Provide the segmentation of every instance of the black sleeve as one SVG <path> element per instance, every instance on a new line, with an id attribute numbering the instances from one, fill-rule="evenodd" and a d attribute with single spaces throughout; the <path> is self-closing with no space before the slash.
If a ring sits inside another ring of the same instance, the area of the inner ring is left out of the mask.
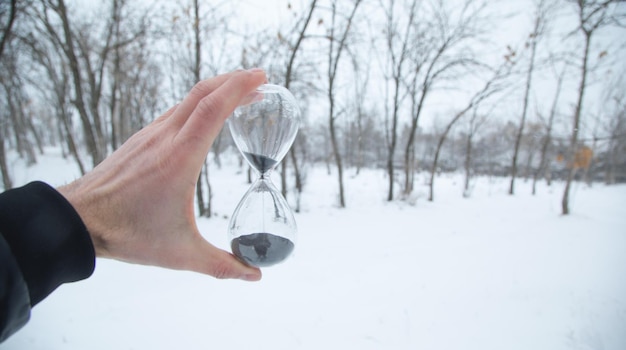
<path id="1" fill-rule="evenodd" d="M 26 323 L 29 317 L 31 307 L 37 304 L 63 283 L 76 281 L 90 277 L 95 267 L 95 254 L 93 244 L 85 226 L 78 214 L 67 200 L 53 188 L 42 182 L 33 182 L 23 187 L 0 193 L 0 342 L 7 338 Z"/>

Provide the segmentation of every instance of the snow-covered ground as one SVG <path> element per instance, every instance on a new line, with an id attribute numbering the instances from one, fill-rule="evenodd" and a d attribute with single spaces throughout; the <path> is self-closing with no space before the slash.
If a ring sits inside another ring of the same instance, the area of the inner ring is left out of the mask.
<path id="1" fill-rule="evenodd" d="M 506 195 L 508 179 L 477 178 L 471 198 L 461 198 L 462 177 L 458 175 L 442 175 L 436 179 L 435 202 L 427 202 L 423 177 L 419 178 L 417 194 L 411 201 L 385 202 L 387 180 L 382 170 L 368 170 L 355 177 L 350 169 L 346 178 L 347 209 L 336 208 L 337 178 L 320 166 L 309 171 L 302 213 L 296 214 L 300 235 L 293 257 L 283 264 L 265 269 L 262 281 L 256 283 L 216 280 L 205 275 L 127 264 L 100 258 L 93 276 L 87 280 L 62 286 L 33 310 L 29 324 L 2 345 L 0 349 L 386 349 L 581 349 L 626 350 L 626 186 L 575 185 L 572 192 L 572 216 L 560 216 L 561 183 L 539 186 L 537 196 L 530 195 L 530 184 L 518 179 L 516 196 Z M 223 248 L 228 248 L 225 234 L 229 216 L 248 186 L 233 162 L 211 172 L 217 218 L 199 220 L 199 225 L 208 240 Z M 25 169 L 18 160 L 12 163 L 16 186 L 40 178 L 56 186 L 77 176 L 73 162 L 61 159 L 56 150 L 50 150 L 37 166 Z"/>

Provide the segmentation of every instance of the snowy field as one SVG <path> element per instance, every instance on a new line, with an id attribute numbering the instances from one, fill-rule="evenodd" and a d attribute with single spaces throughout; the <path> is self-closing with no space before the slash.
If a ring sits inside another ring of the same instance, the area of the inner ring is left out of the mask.
<path id="1" fill-rule="evenodd" d="M 33 310 L 29 324 L 2 345 L 0 349 L 50 350 L 55 349 L 380 349 L 549 349 L 626 350 L 626 186 L 574 185 L 572 193 L 572 216 L 560 216 L 561 182 L 547 188 L 542 182 L 535 197 L 530 194 L 530 182 L 517 181 L 517 195 L 507 196 L 508 179 L 477 178 L 471 199 L 462 198 L 461 175 L 442 175 L 436 179 L 435 202 L 427 202 L 424 176 L 419 175 L 417 195 L 409 202 L 385 202 L 387 180 L 382 170 L 362 172 L 357 178 L 351 168 L 346 179 L 347 209 L 336 208 L 337 179 L 322 167 L 309 170 L 302 212 L 296 215 L 300 234 L 293 257 L 284 264 L 265 269 L 262 281 L 255 283 L 216 280 L 199 274 L 134 265 L 99 259 L 93 276 L 89 280 L 62 286 Z M 200 229 L 211 242 L 223 248 L 229 247 L 225 234 L 229 216 L 248 186 L 233 163 L 211 171 L 216 218 L 199 220 Z M 25 168 L 19 160 L 12 163 L 15 185 L 19 185 L 40 178 L 56 186 L 76 177 L 75 165 L 50 151 L 35 167 Z"/>

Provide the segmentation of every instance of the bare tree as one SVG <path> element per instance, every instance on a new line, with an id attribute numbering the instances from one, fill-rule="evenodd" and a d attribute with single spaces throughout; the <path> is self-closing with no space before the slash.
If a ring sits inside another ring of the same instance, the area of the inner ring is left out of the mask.
<path id="1" fill-rule="evenodd" d="M 25 3 L 20 6 L 10 4 L 8 26 L 3 30 L 2 45 L 2 59 L 0 63 L 0 94 L 3 100 L 4 106 L 1 117 L 3 121 L 0 125 L 4 130 L 5 136 L 2 141 L 4 151 L 4 142 L 13 139 L 18 155 L 26 160 L 27 165 L 36 164 L 36 149 L 43 153 L 43 147 L 40 136 L 33 123 L 33 100 L 27 85 L 27 79 L 21 67 L 21 62 L 28 58 L 24 53 L 24 46 L 19 37 L 23 28 L 13 25 L 17 16 L 24 18 Z M 3 173 L 7 176 L 7 182 L 10 182 L 8 171 L 4 163 L 5 170 Z M 0 7 L 3 17 L 6 12 L 5 7 Z M 3 152 L 2 158 L 6 159 Z"/>
<path id="2" fill-rule="evenodd" d="M 221 4 L 211 4 L 195 0 L 191 0 L 176 4 L 171 22 L 170 32 L 167 38 L 168 42 L 174 42 L 177 48 L 174 53 L 168 55 L 173 68 L 171 72 L 172 84 L 175 91 L 181 94 L 175 94 L 174 99 L 178 100 L 182 98 L 182 93 L 201 80 L 206 74 L 206 69 L 215 70 L 213 59 L 217 57 L 211 53 L 214 49 L 211 44 L 214 37 L 227 34 L 225 21 L 222 11 Z M 209 172 L 210 163 L 206 159 L 196 183 L 196 205 L 199 215 L 208 217 L 212 216 L 212 188 L 210 183 Z M 214 71 L 210 73 L 218 73 Z"/>
<path id="3" fill-rule="evenodd" d="M 86 145 L 94 166 L 104 159 L 107 153 L 100 102 L 103 95 L 104 70 L 112 48 L 111 41 L 113 34 L 113 25 L 114 21 L 110 21 L 103 32 L 104 38 L 100 39 L 93 39 L 88 36 L 91 31 L 75 26 L 72 21 L 64 0 L 42 0 L 43 7 L 37 14 L 38 18 L 46 29 L 50 38 L 55 45 L 61 47 L 69 66 L 74 96 L 72 100 L 80 117 Z M 50 18 L 51 13 L 55 15 L 56 19 Z M 55 23 L 60 22 L 60 29 Z"/>
<path id="4" fill-rule="evenodd" d="M 526 73 L 526 80 L 522 107 L 522 111 L 517 131 L 513 153 L 511 167 L 511 177 L 509 191 L 510 196 L 514 194 L 515 183 L 518 167 L 518 158 L 520 151 L 520 147 L 526 124 L 533 74 L 535 69 L 537 48 L 538 42 L 543 35 L 546 21 L 549 14 L 547 10 L 546 0 L 537 0 L 535 11 L 534 27 L 528 38 L 526 43 L 526 47 L 530 47 L 530 55 L 528 63 L 528 67 Z"/>
<path id="5" fill-rule="evenodd" d="M 626 173 L 626 93 L 623 88 L 626 81 L 622 68 L 616 72 L 610 71 L 602 88 L 603 92 L 602 103 L 599 107 L 598 127 L 602 133 L 594 135 L 593 142 L 601 142 L 605 147 L 604 152 L 597 155 L 596 159 L 599 164 L 599 168 L 604 172 L 604 182 L 608 185 L 615 184 L 619 177 Z"/>
<path id="6" fill-rule="evenodd" d="M 362 0 L 356 0 L 344 24 L 341 28 L 337 22 L 337 3 L 335 0 L 331 5 L 331 24 L 328 35 L 329 44 L 328 55 L 328 69 L 327 73 L 328 83 L 327 95 L 329 103 L 329 129 L 332 148 L 338 175 L 339 195 L 339 205 L 342 209 L 346 206 L 344 193 L 343 170 L 342 157 L 339 148 L 335 123 L 336 120 L 340 114 L 336 110 L 335 84 L 338 72 L 339 64 L 341 56 L 347 44 L 348 35 L 357 9 Z"/>
<path id="7" fill-rule="evenodd" d="M 439 157 L 444 143 L 452 127 L 470 110 L 476 107 L 489 97 L 503 90 L 502 81 L 509 75 L 513 65 L 512 61 L 506 60 L 496 70 L 495 68 L 493 75 L 486 82 L 483 87 L 472 96 L 465 108 L 456 113 L 452 119 L 448 122 L 438 140 L 430 172 L 429 191 L 429 201 L 434 201 L 434 181 L 437 170 Z"/>
<path id="8" fill-rule="evenodd" d="M 306 12 L 304 14 L 301 27 L 295 39 L 295 44 L 290 45 L 290 52 L 288 61 L 286 66 L 285 77 L 285 88 L 290 89 L 293 78 L 295 66 L 295 60 L 297 55 L 306 36 L 306 33 L 317 5 L 317 0 L 312 0 Z M 299 164 L 297 155 L 298 151 L 297 149 L 302 139 L 302 133 L 299 133 L 289 152 L 289 156 L 293 165 L 296 191 L 296 212 L 299 212 L 300 208 L 300 198 L 304 185 L 303 176 L 301 172 L 301 168 Z M 287 194 L 287 162 L 283 161 L 281 164 L 281 193 L 285 198 Z"/>
<path id="9" fill-rule="evenodd" d="M 565 160 L 569 168 L 561 204 L 563 216 L 570 214 L 569 201 L 570 187 L 577 169 L 573 165 L 574 158 L 578 148 L 579 134 L 582 116 L 584 97 L 587 86 L 587 80 L 590 69 L 590 57 L 591 43 L 594 36 L 600 29 L 614 24 L 614 18 L 611 13 L 613 5 L 617 5 L 618 0 L 578 0 L 573 1 L 577 14 L 577 23 L 578 27 L 576 31 L 581 33 L 584 40 L 582 49 L 582 53 L 580 69 L 580 79 L 573 119 L 572 131 L 569 145 Z"/>
<path id="10" fill-rule="evenodd" d="M 139 127 L 131 121 L 138 117 L 136 111 L 127 109 L 128 102 L 146 95 L 128 92 L 122 80 L 134 72 L 147 68 L 144 60 L 139 59 L 124 72 L 123 65 L 128 63 L 129 46 L 134 45 L 140 46 L 144 43 L 145 33 L 145 19 L 133 20 L 128 12 L 128 3 L 124 0 L 111 0 L 103 6 L 106 15 L 92 19 L 85 19 L 89 16 L 78 17 L 74 11 L 67 7 L 64 0 L 41 0 L 29 9 L 33 22 L 35 36 L 24 36 L 24 41 L 28 43 L 35 60 L 49 77 L 53 88 L 56 112 L 63 127 L 61 131 L 67 140 L 69 150 L 77 162 L 82 174 L 86 170 L 79 156 L 80 144 L 76 142 L 72 136 L 72 120 L 74 111 L 66 106 L 66 101 L 70 101 L 79 117 L 83 135 L 77 139 L 83 142 L 92 161 L 92 167 L 97 164 L 107 155 L 110 145 L 113 150 Z M 135 86 L 149 92 L 144 83 L 133 82 Z M 71 88 L 69 93 L 66 86 L 68 82 Z M 41 92 L 45 97 L 49 92 Z M 122 12 L 128 13 L 123 17 Z"/>
<path id="11" fill-rule="evenodd" d="M 552 135 L 555 118 L 557 114 L 557 109 L 566 70 L 566 66 L 564 65 L 557 78 L 557 84 L 555 89 L 555 93 L 552 104 L 546 124 L 545 134 L 542 141 L 540 153 L 540 160 L 539 165 L 535 171 L 533 176 L 532 195 L 536 194 L 536 185 L 539 175 L 543 173 L 549 186 L 551 182 L 551 169 L 548 159 L 548 151 L 553 139 Z"/>
<path id="12" fill-rule="evenodd" d="M 410 194 L 413 190 L 415 166 L 415 135 L 423 108 L 431 91 L 442 81 L 451 80 L 458 81 L 462 75 L 462 71 L 479 64 L 473 59 L 479 37 L 485 31 L 483 27 L 487 22 L 482 14 L 487 5 L 474 0 L 466 0 L 459 6 L 455 5 L 455 9 L 447 8 L 443 1 L 433 1 L 430 7 L 432 12 L 426 13 L 413 23 L 414 28 L 413 35 L 415 43 L 411 52 L 412 73 L 411 78 L 407 83 L 411 101 L 411 121 L 404 152 L 404 169 L 405 173 L 404 186 L 405 195 Z"/>
<path id="13" fill-rule="evenodd" d="M 20 157 L 25 158 L 28 165 L 36 164 L 36 158 L 34 149 L 29 139 L 27 124 L 26 108 L 27 98 L 24 92 L 22 79 L 18 75 L 14 74 L 6 79 L 0 79 L 0 84 L 5 91 L 7 110 L 11 126 L 13 130 L 12 134 L 15 139 L 15 144 Z M 15 61 L 11 66 L 13 67 L 12 71 L 16 72 Z M 5 59 L 5 63 L 10 60 Z"/>
<path id="14" fill-rule="evenodd" d="M 3 59 L 5 46 L 11 35 L 12 28 L 17 14 L 17 0 L 11 0 L 8 11 L 8 17 L 6 20 L 6 25 L 3 24 L 2 36 L 0 39 L 0 59 Z M 2 129 L 3 120 L 5 116 L 1 113 L 0 118 L 0 172 L 2 176 L 4 189 L 8 189 L 12 188 L 12 184 L 6 160 L 6 154 L 4 142 L 5 138 L 2 134 Z M 0 4 L 0 18 L 4 20 L 7 9 L 5 8 L 5 4 Z"/>
<path id="15" fill-rule="evenodd" d="M 353 161 L 356 175 L 358 175 L 364 164 L 365 158 L 365 142 L 367 138 L 365 125 L 366 121 L 366 92 L 369 81 L 370 61 L 366 60 L 364 69 L 360 69 L 360 58 L 353 56 L 352 64 L 354 71 L 354 99 L 355 121 L 352 129 L 355 129 L 355 136 L 352 140 L 356 148 Z"/>
<path id="16" fill-rule="evenodd" d="M 192 7 L 193 14 L 191 18 L 193 31 L 193 64 L 191 68 L 194 82 L 199 82 L 201 79 L 202 47 L 202 42 L 200 38 L 201 25 L 200 8 L 198 0 L 193 0 Z M 199 175 L 196 187 L 196 196 L 199 215 L 202 216 L 211 217 L 212 210 L 211 209 L 211 186 L 209 181 L 207 161 L 204 162 L 203 170 Z M 207 183 L 208 196 L 207 202 L 205 205 L 203 186 L 203 180 Z M 204 171 L 205 177 L 202 176 Z"/>
<path id="17" fill-rule="evenodd" d="M 294 20 L 280 25 L 276 32 L 274 28 L 250 34 L 244 36 L 242 53 L 240 62 L 242 67 L 247 68 L 255 66 L 264 68 L 270 82 L 282 85 L 294 94 L 303 112 L 306 108 L 307 94 L 312 82 L 308 75 L 315 65 L 311 63 L 312 57 L 320 57 L 313 54 L 307 55 L 304 43 L 313 37 L 309 34 L 313 20 L 313 16 L 318 8 L 318 0 L 310 0 L 301 8 L 297 8 L 288 3 L 287 7 Z M 295 212 L 299 211 L 300 197 L 304 188 L 305 170 L 305 159 L 299 157 L 308 154 L 305 148 L 306 140 L 304 129 L 307 125 L 301 124 L 301 129 L 287 155 L 280 163 L 280 188 L 282 196 L 287 198 L 289 173 L 288 169 L 291 164 L 295 186 Z M 248 181 L 251 182 L 251 172 L 248 166 Z M 318 25 L 322 24 L 323 20 L 319 20 Z"/>
<path id="18" fill-rule="evenodd" d="M 82 175 L 86 173 L 86 168 L 80 156 L 77 143 L 74 134 L 72 119 L 72 106 L 70 94 L 71 86 L 69 68 L 67 64 L 64 60 L 64 54 L 59 46 L 52 44 L 52 41 L 46 39 L 48 33 L 46 29 L 39 26 L 35 25 L 33 31 L 34 35 L 26 35 L 20 36 L 20 39 L 29 50 L 29 55 L 33 61 L 42 71 L 43 75 L 37 74 L 33 77 L 29 77 L 30 83 L 40 94 L 43 98 L 45 104 L 51 108 L 58 122 L 60 139 L 65 141 L 69 152 L 75 161 Z M 42 75 L 46 77 L 42 82 L 41 77 Z M 36 15 L 31 13 L 31 17 L 36 17 Z"/>
<path id="19" fill-rule="evenodd" d="M 467 130 L 466 139 L 465 153 L 464 168 L 465 172 L 464 183 L 463 197 L 468 198 L 471 192 L 470 187 L 470 183 L 473 172 L 473 161 L 474 139 L 479 130 L 485 123 L 488 119 L 488 114 L 482 114 L 478 113 L 478 107 L 473 109 L 472 115 L 469 119 Z"/>
<path id="20" fill-rule="evenodd" d="M 28 165 L 36 164 L 36 158 L 35 151 L 30 139 L 29 130 L 32 123 L 29 117 L 27 107 L 30 103 L 30 99 L 26 92 L 24 78 L 19 69 L 19 63 L 23 58 L 21 54 L 22 46 L 20 40 L 15 40 L 20 34 L 15 32 L 15 28 L 13 28 L 11 33 L 6 33 L 6 39 L 3 45 L 9 48 L 3 54 L 3 59 L 0 63 L 0 96 L 3 96 L 4 108 L 2 119 L 5 119 L 4 127 L 6 127 L 5 132 L 11 127 L 10 138 L 7 134 L 7 140 L 14 139 L 14 143 L 19 156 L 26 159 Z M 11 15 L 16 16 L 13 12 Z"/>
<path id="21" fill-rule="evenodd" d="M 3 28 L 2 32 L 2 36 L 0 39 L 0 58 L 2 58 L 6 42 L 9 40 L 14 22 L 17 14 L 17 0 L 11 0 L 9 6 L 8 13 L 8 17 L 6 20 L 6 24 Z M 4 19 L 5 13 L 8 11 L 5 7 L 7 3 L 2 3 L 4 4 L 0 4 L 0 18 Z"/>
<path id="22" fill-rule="evenodd" d="M 3 132 L 1 127 L 0 130 L 0 137 L 3 139 L 0 142 L 0 172 L 2 176 L 3 184 L 3 188 L 6 190 L 12 188 L 12 181 L 8 170 L 8 166 L 6 160 L 6 151 L 4 143 L 4 137 Z M 0 119 L 0 123 L 1 121 L 4 119 Z"/>
<path id="23" fill-rule="evenodd" d="M 111 134 L 110 139 L 111 146 L 113 150 L 117 149 L 122 142 L 120 135 L 121 134 L 120 130 L 122 127 L 121 113 L 116 113 L 119 108 L 118 103 L 120 99 L 120 86 L 119 88 L 122 73 L 121 70 L 121 49 L 119 45 L 115 45 L 114 52 L 112 75 L 112 82 L 110 88 L 110 101 L 109 105 Z M 113 24 L 113 41 L 119 41 L 121 36 L 120 21 L 121 23 L 121 7 L 119 1 L 114 1 L 113 4 L 112 14 Z"/>
<path id="24" fill-rule="evenodd" d="M 412 31 L 418 8 L 418 0 L 411 0 L 407 8 L 401 8 L 408 15 L 404 20 L 400 22 L 397 17 L 397 8 L 395 0 L 390 0 L 387 7 L 381 2 L 385 22 L 384 37 L 387 56 L 386 79 L 390 80 L 392 86 L 391 107 L 391 111 L 387 110 L 387 114 L 390 118 L 390 125 L 387 125 L 387 163 L 386 167 L 388 176 L 388 188 L 387 201 L 392 201 L 394 197 L 394 187 L 395 179 L 394 168 L 395 155 L 398 139 L 398 128 L 400 108 L 406 94 L 401 87 L 406 73 L 409 55 L 410 46 L 413 42 Z M 403 22 L 404 28 L 398 28 Z"/>
<path id="25" fill-rule="evenodd" d="M 605 166 L 605 184 L 615 184 L 618 170 L 621 166 L 621 174 L 626 173 L 626 157 L 624 156 L 626 153 L 626 102 L 623 96 L 614 98 L 615 107 L 612 118 L 610 118 L 609 129 L 609 138 L 607 148 Z"/>

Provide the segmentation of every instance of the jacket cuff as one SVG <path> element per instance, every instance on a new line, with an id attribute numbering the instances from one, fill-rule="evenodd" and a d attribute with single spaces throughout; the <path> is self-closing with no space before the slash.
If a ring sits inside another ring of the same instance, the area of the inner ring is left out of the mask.
<path id="1" fill-rule="evenodd" d="M 42 182 L 33 182 L 25 186 L 4 192 L 0 196 L 0 229 L 18 264 L 28 288 L 31 306 L 36 305 L 63 283 L 81 280 L 91 276 L 95 267 L 95 251 L 89 234 L 81 218 L 69 202 L 57 190 Z"/>

